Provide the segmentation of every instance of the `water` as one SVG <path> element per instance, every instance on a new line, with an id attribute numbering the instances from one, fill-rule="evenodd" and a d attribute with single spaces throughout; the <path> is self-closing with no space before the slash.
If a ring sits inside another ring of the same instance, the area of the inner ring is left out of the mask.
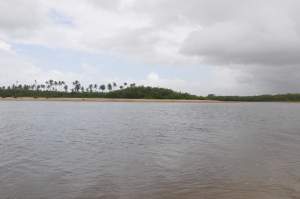
<path id="1" fill-rule="evenodd" d="M 132 199 L 147 198 L 151 199 L 172 198 L 188 198 L 223 199 L 252 198 L 273 199 L 300 198 L 300 104 L 284 103 L 239 103 L 205 104 L 141 103 L 26 102 L 0 102 L 0 198 L 21 199 L 80 199 L 100 198 L 111 199 L 119 198 Z"/>

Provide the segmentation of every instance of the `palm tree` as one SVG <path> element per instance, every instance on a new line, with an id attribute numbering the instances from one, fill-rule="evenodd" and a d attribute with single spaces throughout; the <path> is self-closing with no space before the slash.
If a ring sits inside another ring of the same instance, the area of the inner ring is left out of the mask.
<path id="1" fill-rule="evenodd" d="M 68 85 L 64 85 L 64 88 L 65 92 L 68 92 Z"/>
<path id="2" fill-rule="evenodd" d="M 135 87 L 137 85 L 135 83 L 131 83 L 130 86 L 131 87 Z"/>
<path id="3" fill-rule="evenodd" d="M 104 91 L 106 88 L 106 87 L 103 83 L 102 86 L 101 84 L 99 88 L 103 91 L 102 92 L 104 92 Z"/>
<path id="4" fill-rule="evenodd" d="M 49 81 L 45 81 L 45 84 L 48 91 L 49 88 Z"/>
<path id="5" fill-rule="evenodd" d="M 93 84 L 90 84 L 89 87 L 90 92 L 94 91 L 93 90 Z"/>
<path id="6" fill-rule="evenodd" d="M 37 85 L 37 80 L 34 80 L 35 83 L 34 84 L 36 89 L 38 90 Z"/>
<path id="7" fill-rule="evenodd" d="M 56 81 L 54 81 L 54 90 L 57 91 L 58 82 Z"/>
<path id="8" fill-rule="evenodd" d="M 60 88 L 62 84 L 63 83 L 59 80 L 57 84 L 58 84 L 59 89 L 57 90 L 60 90 Z"/>
<path id="9" fill-rule="evenodd" d="M 23 85 L 24 90 L 29 90 L 30 88 L 30 86 L 26 84 Z"/>
<path id="10" fill-rule="evenodd" d="M 111 91 L 112 89 L 112 84 L 110 82 L 107 86 L 108 90 Z"/>
<path id="11" fill-rule="evenodd" d="M 78 92 L 81 86 L 80 82 L 77 80 L 76 80 L 72 83 L 74 86 L 74 91 L 77 92 Z"/>
<path id="12" fill-rule="evenodd" d="M 54 80 L 50 79 L 49 82 L 49 83 L 52 87 Z"/>

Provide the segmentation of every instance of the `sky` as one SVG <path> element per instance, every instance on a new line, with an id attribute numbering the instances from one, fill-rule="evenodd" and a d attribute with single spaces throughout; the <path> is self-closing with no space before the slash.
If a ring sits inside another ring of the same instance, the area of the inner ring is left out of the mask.
<path id="1" fill-rule="evenodd" d="M 100 84 L 114 81 L 120 84 L 124 82 L 134 82 L 141 85 L 167 87 L 179 91 L 202 95 L 213 94 L 226 95 L 252 95 L 268 93 L 281 93 L 300 92 L 300 1 L 292 0 L 155 0 L 0 0 L 0 85 L 7 85 L 17 82 L 32 83 L 36 80 L 41 83 L 48 79 L 63 80 L 69 83 L 77 79 L 84 84 L 95 83 Z"/>

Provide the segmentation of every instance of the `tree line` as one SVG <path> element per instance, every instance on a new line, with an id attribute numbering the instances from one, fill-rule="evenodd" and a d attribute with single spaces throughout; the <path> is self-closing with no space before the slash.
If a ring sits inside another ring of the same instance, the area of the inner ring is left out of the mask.
<path id="1" fill-rule="evenodd" d="M 7 97 L 32 97 L 55 98 L 59 97 L 72 98 L 117 98 L 140 99 L 191 99 L 227 101 L 252 102 L 277 102 L 281 101 L 296 102 L 300 102 L 300 94 L 288 94 L 266 95 L 244 96 L 219 96 L 212 94 L 205 97 L 189 94 L 190 93 L 177 92 L 170 89 L 156 87 L 142 86 L 138 86 L 134 83 L 129 83 L 125 82 L 120 84 L 113 82 L 105 84 L 89 84 L 85 86 L 78 80 L 73 81 L 69 86 L 65 81 L 58 81 L 50 79 L 41 84 L 36 81 L 32 84 L 21 84 L 18 82 L 9 86 L 0 86 L 0 97 L 4 98 Z"/>
<path id="2" fill-rule="evenodd" d="M 9 86 L 1 86 L 0 89 L 3 90 L 15 90 L 36 91 L 50 91 L 63 92 L 61 91 L 68 92 L 101 92 L 110 91 L 118 89 L 123 89 L 129 86 L 133 87 L 137 85 L 134 83 L 130 83 L 125 82 L 119 85 L 115 82 L 110 83 L 106 84 L 90 84 L 86 87 L 77 80 L 73 81 L 71 86 L 70 86 L 64 81 L 58 81 L 50 79 L 41 84 L 40 84 L 35 80 L 33 84 L 21 84 L 17 81 L 16 83 Z"/>
<path id="3" fill-rule="evenodd" d="M 208 95 L 206 98 L 210 100 L 227 101 L 249 102 L 300 102 L 300 94 L 298 93 L 289 93 L 287 94 L 283 94 L 267 95 L 263 95 L 245 96 L 219 96 L 212 94 Z"/>
<path id="4" fill-rule="evenodd" d="M 125 82 L 120 84 L 114 82 L 106 84 L 90 84 L 86 86 L 82 84 L 77 80 L 73 81 L 70 86 L 64 81 L 47 80 L 44 84 L 40 84 L 36 81 L 32 84 L 21 84 L 17 82 L 9 86 L 4 86 L 0 87 L 0 97 L 4 98 L 7 97 L 31 97 L 38 98 L 36 97 L 51 98 L 61 97 L 70 98 L 117 98 L 140 99 L 203 99 L 200 97 L 186 93 L 177 92 L 170 89 L 154 87 L 138 86 L 134 83 L 129 83 Z"/>

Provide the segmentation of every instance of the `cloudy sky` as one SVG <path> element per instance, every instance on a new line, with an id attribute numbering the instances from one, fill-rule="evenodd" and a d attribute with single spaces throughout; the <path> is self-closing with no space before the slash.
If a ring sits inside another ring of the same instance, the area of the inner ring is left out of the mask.
<path id="1" fill-rule="evenodd" d="M 29 83 L 35 80 L 42 82 L 48 78 L 70 81 L 77 79 L 84 83 L 103 83 L 111 81 L 122 82 L 135 82 L 139 84 L 172 88 L 181 91 L 185 91 L 203 95 L 210 93 L 223 94 L 251 94 L 300 92 L 300 1 L 296 0 L 163 0 L 6 0 L 0 0 L 0 84 L 9 84 L 17 81 Z"/>

